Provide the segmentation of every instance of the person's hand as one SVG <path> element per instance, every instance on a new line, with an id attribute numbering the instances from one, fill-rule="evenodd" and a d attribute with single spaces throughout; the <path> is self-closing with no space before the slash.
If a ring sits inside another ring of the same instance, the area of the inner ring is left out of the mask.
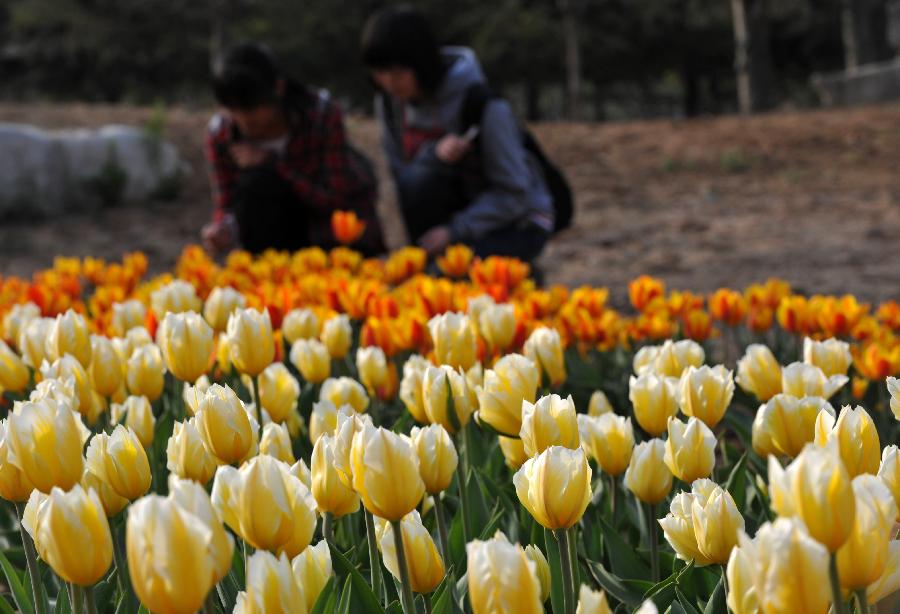
<path id="1" fill-rule="evenodd" d="M 471 140 L 463 138 L 454 134 L 447 134 L 440 139 L 435 147 L 435 153 L 439 160 L 448 164 L 454 164 L 461 160 L 471 147 Z"/>
<path id="2" fill-rule="evenodd" d="M 237 143 L 230 146 L 230 152 L 239 168 L 249 168 L 259 166 L 264 163 L 268 155 L 266 151 L 250 144 L 242 143 Z"/>
<path id="3" fill-rule="evenodd" d="M 213 253 L 225 251 L 233 245 L 235 239 L 232 226 L 233 225 L 224 220 L 209 223 L 202 227 L 201 234 L 203 244 L 206 250 Z"/>
<path id="4" fill-rule="evenodd" d="M 421 236 L 418 242 L 419 246 L 425 250 L 429 256 L 434 256 L 443 252 L 450 242 L 451 236 L 450 229 L 446 226 L 438 226 L 431 229 Z"/>

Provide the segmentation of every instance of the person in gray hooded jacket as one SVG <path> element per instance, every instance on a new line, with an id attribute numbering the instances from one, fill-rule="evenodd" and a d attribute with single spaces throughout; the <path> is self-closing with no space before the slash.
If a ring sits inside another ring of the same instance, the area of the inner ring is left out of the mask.
<path id="1" fill-rule="evenodd" d="M 522 132 L 507 101 L 492 97 L 485 100 L 481 117 L 473 126 L 464 125 L 465 110 L 473 91 L 486 91 L 486 78 L 472 50 L 462 47 L 439 47 L 424 16 L 415 9 L 403 6 L 386 8 L 369 18 L 362 36 L 363 59 L 377 88 L 376 111 L 381 125 L 383 145 L 396 186 L 404 221 L 411 240 L 435 256 L 452 243 L 468 243 L 478 256 L 501 255 L 531 261 L 538 256 L 552 232 L 554 223 L 554 205 L 538 160 L 523 146 Z"/>

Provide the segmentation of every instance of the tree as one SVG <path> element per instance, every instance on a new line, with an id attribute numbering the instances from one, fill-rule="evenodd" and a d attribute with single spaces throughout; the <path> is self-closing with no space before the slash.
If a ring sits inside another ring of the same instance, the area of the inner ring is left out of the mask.
<path id="1" fill-rule="evenodd" d="M 731 0 L 735 46 L 735 67 L 739 108 L 742 113 L 747 114 L 769 108 L 772 103 L 771 98 L 772 76 L 771 59 L 769 49 L 769 33 L 766 0 Z"/>

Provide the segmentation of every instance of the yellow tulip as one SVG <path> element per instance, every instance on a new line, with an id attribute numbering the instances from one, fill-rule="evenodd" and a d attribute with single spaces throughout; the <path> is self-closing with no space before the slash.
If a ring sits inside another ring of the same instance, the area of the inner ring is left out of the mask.
<path id="1" fill-rule="evenodd" d="M 79 485 L 87 492 L 92 489 L 96 492 L 108 518 L 112 518 L 128 506 L 130 502 L 127 498 L 121 496 L 103 479 L 87 468 L 86 467 Z"/>
<path id="2" fill-rule="evenodd" d="M 889 445 L 884 448 L 878 473 L 878 476 L 888 488 L 892 494 L 899 509 L 900 509 L 900 451 L 896 445 Z M 898 514 L 898 520 L 900 520 L 900 514 Z"/>
<path id="3" fill-rule="evenodd" d="M 715 454 L 716 438 L 710 429 L 701 421 L 695 418 L 689 418 L 686 424 L 674 418 L 670 418 L 668 428 L 668 438 L 665 445 L 665 463 L 674 476 L 687 483 L 691 483 L 700 478 L 705 478 L 711 476 L 715 461 Z"/>
<path id="4" fill-rule="evenodd" d="M 328 544 L 323 540 L 314 546 L 309 546 L 293 559 L 291 563 L 293 574 L 298 585 L 302 588 L 307 610 L 312 611 L 318 598 L 328 581 L 333 576 L 332 561 Z"/>
<path id="5" fill-rule="evenodd" d="M 4 315 L 2 321 L 2 334 L 0 334 L 0 338 L 8 340 L 21 351 L 18 345 L 21 331 L 30 321 L 41 318 L 41 310 L 37 305 L 31 302 L 14 304 Z"/>
<path id="6" fill-rule="evenodd" d="M 136 434 L 142 446 L 146 449 L 153 445 L 155 421 L 149 400 L 142 396 L 130 396 L 121 404 L 114 404 L 111 409 L 113 423 L 118 424 L 125 418 L 125 426 Z"/>
<path id="7" fill-rule="evenodd" d="M 527 558 L 534 563 L 541 590 L 540 595 L 541 602 L 545 602 L 549 597 L 551 589 L 551 572 L 549 564 L 542 551 L 536 545 L 526 545 L 524 549 Z"/>
<path id="8" fill-rule="evenodd" d="M 735 547 L 732 551 L 726 570 L 728 589 L 726 600 L 727 605 L 734 614 L 757 614 L 759 610 L 759 602 L 756 590 L 754 575 L 754 562 L 745 548 Z M 739 538 L 744 534 L 739 533 Z"/>
<path id="9" fill-rule="evenodd" d="M 417 506 L 424 495 L 425 485 L 419 473 L 418 458 L 411 442 L 408 438 L 366 423 L 361 429 L 354 433 L 350 455 L 353 486 L 368 511 L 375 515 L 390 521 L 398 521 Z"/>
<path id="10" fill-rule="evenodd" d="M 525 453 L 524 446 L 521 439 L 509 437 L 499 436 L 498 441 L 501 451 L 505 459 L 507 466 L 517 471 L 530 457 Z"/>
<path id="11" fill-rule="evenodd" d="M 616 415 L 612 413 L 607 413 L 599 416 L 578 415 L 578 424 L 581 436 L 582 444 L 587 452 L 597 463 L 600 469 L 605 473 L 612 476 L 617 476 L 623 473 L 628 467 L 635 443 L 630 418 Z"/>
<path id="12" fill-rule="evenodd" d="M 678 410 L 677 399 L 679 379 L 658 375 L 653 372 L 647 372 L 637 377 L 631 376 L 629 380 L 629 398 L 633 406 L 634 415 L 636 420 L 643 430 L 652 436 L 657 437 L 666 431 L 669 418 L 676 415 Z"/>
<path id="13" fill-rule="evenodd" d="M 707 483 L 714 486 L 713 482 L 704 479 L 695 481 L 692 492 L 681 492 L 674 496 L 670 504 L 669 513 L 663 518 L 657 521 L 663 530 L 665 538 L 675 552 L 677 558 L 687 561 L 694 561 L 697 566 L 710 565 L 713 561 L 706 558 L 699 549 L 693 523 L 693 504 L 697 496 L 696 491 L 701 489 L 706 491 L 702 496 L 706 495 L 711 488 L 707 487 Z"/>
<path id="14" fill-rule="evenodd" d="M 324 381 L 320 389 L 319 400 L 328 400 L 332 402 L 334 406 L 339 408 L 345 405 L 349 405 L 355 409 L 359 413 L 365 412 L 369 404 L 369 398 L 363 386 L 355 380 L 348 377 L 343 376 L 336 378 L 330 378 Z"/>
<path id="15" fill-rule="evenodd" d="M 266 614 L 272 612 L 288 612 L 300 614 L 307 614 L 306 601 L 303 588 L 297 581 L 288 558 L 282 553 L 277 559 L 272 553 L 260 551 L 250 556 L 247 577 L 247 590 L 238 593 L 234 614 Z"/>
<path id="16" fill-rule="evenodd" d="M 330 376 L 331 368 L 331 357 L 325 345 L 316 339 L 300 339 L 293 343 L 290 353 L 290 361 L 298 370 L 303 378 L 310 383 L 317 384 L 323 382 Z"/>
<path id="17" fill-rule="evenodd" d="M 309 433 L 311 442 L 315 444 L 318 439 L 325 434 L 334 434 L 337 427 L 338 417 L 339 412 L 347 413 L 348 415 L 357 413 L 352 406 L 344 405 L 338 410 L 330 400 L 323 400 L 318 402 L 314 403 L 310 418 Z"/>
<path id="18" fill-rule="evenodd" d="M 638 376 L 651 371 L 661 376 L 680 378 L 683 372 L 690 366 L 699 367 L 704 363 L 705 353 L 701 345 L 692 340 L 687 339 L 675 342 L 667 340 L 660 346 L 646 346 L 636 353 L 633 363 L 634 371 Z"/>
<path id="19" fill-rule="evenodd" d="M 836 375 L 846 375 L 853 360 L 848 343 L 832 338 L 822 341 L 816 341 L 809 338 L 804 338 L 803 349 L 803 359 L 805 363 L 819 367 L 827 378 Z"/>
<path id="20" fill-rule="evenodd" d="M 151 474 L 147 455 L 137 435 L 119 424 L 110 435 L 103 433 L 96 434 L 91 440 L 87 452 L 87 468 L 108 483 L 118 495 L 133 501 L 148 491 L 151 483 Z"/>
<path id="21" fill-rule="evenodd" d="M 173 497 L 166 498 L 156 495 L 148 495 L 129 507 L 126 528 L 126 546 L 128 567 L 132 586 L 141 603 L 151 611 L 166 614 L 190 614 L 201 608 L 218 575 L 217 558 L 213 550 L 215 542 L 214 535 L 207 523 L 183 506 Z"/>
<path id="22" fill-rule="evenodd" d="M 672 474 L 664 460 L 666 452 L 666 443 L 659 439 L 653 439 L 638 444 L 633 450 L 632 456 L 624 477 L 624 484 L 640 501 L 651 504 L 659 503 L 667 496 L 672 487 Z"/>
<path id="23" fill-rule="evenodd" d="M 357 349 L 356 362 L 357 369 L 361 383 L 366 387 L 370 395 L 374 395 L 376 391 L 388 378 L 388 371 L 387 360 L 383 351 L 380 347 L 374 346 L 362 347 Z"/>
<path id="24" fill-rule="evenodd" d="M 894 416 L 898 420 L 900 420 L 900 380 L 897 378 L 888 376 L 886 379 L 887 388 L 890 395 L 890 407 Z"/>
<path id="25" fill-rule="evenodd" d="M 198 412 L 202 401 L 211 384 L 207 376 L 204 375 L 197 379 L 193 385 L 187 382 L 183 382 L 182 393 L 182 398 L 184 402 L 186 412 L 188 416 L 194 416 Z"/>
<path id="26" fill-rule="evenodd" d="M 15 352 L 4 342 L 0 339 L 0 390 L 6 390 L 12 392 L 21 392 L 25 390 L 29 383 L 30 375 L 28 368 Z"/>
<path id="27" fill-rule="evenodd" d="M 231 569 L 232 559 L 234 548 L 234 541 L 231 535 L 226 531 L 218 514 L 213 507 L 210 497 L 203 486 L 191 480 L 181 479 L 171 474 L 168 479 L 169 499 L 173 500 L 184 510 L 199 518 L 209 529 L 212 535 L 209 546 L 209 550 L 213 560 L 213 582 L 217 583 L 223 579 Z"/>
<path id="28" fill-rule="evenodd" d="M 62 402 L 73 408 L 78 406 L 79 400 L 76 393 L 74 380 L 71 378 L 60 379 L 54 378 L 44 379 L 36 385 L 29 396 L 29 400 L 33 402 L 39 401 L 45 399 L 50 399 L 56 402 Z"/>
<path id="29" fill-rule="evenodd" d="M 337 359 L 343 359 L 348 353 L 352 343 L 352 328 L 348 316 L 345 314 L 330 317 L 324 324 L 320 336 L 321 340 L 326 347 L 331 357 Z"/>
<path id="30" fill-rule="evenodd" d="M 255 377 L 273 362 L 275 355 L 274 337 L 268 311 L 264 309 L 261 312 L 255 309 L 240 309 L 233 312 L 228 320 L 227 329 L 228 342 L 232 364 L 239 373 Z"/>
<path id="31" fill-rule="evenodd" d="M 476 408 L 469 393 L 467 380 L 464 374 L 446 365 L 438 367 L 428 367 L 422 377 L 422 399 L 427 422 L 439 424 L 450 433 L 456 433 L 457 427 L 464 428 L 468 423 Z M 450 415 L 450 399 L 451 393 L 453 406 L 454 416 Z"/>
<path id="32" fill-rule="evenodd" d="M 215 332 L 219 333 L 225 331 L 229 319 L 232 313 L 237 310 L 246 308 L 246 300 L 242 294 L 231 287 L 226 286 L 224 287 L 215 287 L 209 294 L 203 307 L 203 315 Z"/>
<path id="33" fill-rule="evenodd" d="M 526 455 L 530 457 L 536 456 L 551 446 L 560 446 L 572 449 L 578 448 L 581 444 L 575 408 L 571 396 L 564 400 L 556 394 L 541 397 L 535 404 L 523 400 L 522 407 L 522 423 L 519 434 L 522 441 Z"/>
<path id="34" fill-rule="evenodd" d="M 24 363 L 34 369 L 38 369 L 47 357 L 46 342 L 48 334 L 55 321 L 51 318 L 36 318 L 23 323 L 18 339 L 18 348 Z"/>
<path id="35" fill-rule="evenodd" d="M 844 405 L 836 422 L 833 414 L 826 411 L 818 413 L 815 428 L 815 443 L 820 446 L 824 446 L 833 441 L 839 450 L 841 458 L 851 478 L 864 473 L 877 474 L 880 462 L 880 439 L 873 421 L 866 410 L 860 406 L 853 408 Z"/>
<path id="36" fill-rule="evenodd" d="M 112 537 L 103 506 L 96 492 L 86 491 L 76 483 L 67 493 L 55 486 L 47 496 L 35 491 L 30 498 L 24 516 L 30 520 L 22 524 L 34 540 L 36 548 L 41 558 L 64 580 L 82 586 L 90 586 L 100 580 L 108 570 L 112 561 Z"/>
<path id="37" fill-rule="evenodd" d="M 193 285 L 183 280 L 176 279 L 160 287 L 151 294 L 151 306 L 158 317 L 162 318 L 168 313 L 199 312 L 203 301 L 198 297 Z"/>
<path id="38" fill-rule="evenodd" d="M 477 319 L 479 331 L 491 348 L 499 352 L 505 350 L 511 343 L 516 333 L 516 319 L 514 306 L 510 304 L 492 304 L 485 307 L 480 313 Z"/>
<path id="39" fill-rule="evenodd" d="M 758 409 L 752 428 L 752 440 L 754 449 L 762 458 L 771 454 L 795 458 L 806 445 L 815 439 L 817 416 L 823 412 L 834 416 L 834 410 L 827 401 L 819 397 L 806 397 L 801 399 L 785 394 L 777 394 Z"/>
<path id="40" fill-rule="evenodd" d="M 34 486 L 23 471 L 9 461 L 10 447 L 8 428 L 8 418 L 4 418 L 0 423 L 0 498 L 17 503 L 27 501 L 34 488 Z"/>
<path id="41" fill-rule="evenodd" d="M 316 527 L 316 503 L 309 491 L 296 476 L 291 473 L 288 465 L 270 456 L 263 455 L 252 458 L 239 469 L 223 465 L 217 470 L 212 491 L 213 505 L 221 518 L 235 533 L 255 548 L 285 553 L 290 557 L 295 556 L 308 546 Z"/>
<path id="42" fill-rule="evenodd" d="M 762 344 L 752 344 L 747 347 L 744 356 L 737 362 L 737 375 L 735 379 L 736 383 L 746 392 L 753 395 L 762 402 L 766 402 L 782 390 L 782 369 L 775 356 L 767 346 Z"/>
<path id="43" fill-rule="evenodd" d="M 423 526 L 418 512 L 413 510 L 400 521 L 403 548 L 408 569 L 410 586 L 414 592 L 426 594 L 434 591 L 444 578 L 445 568 L 434 541 L 427 529 Z M 385 568 L 400 582 L 400 572 L 393 528 L 392 524 L 387 524 L 379 542 Z"/>
<path id="44" fill-rule="evenodd" d="M 291 344 L 295 343 L 298 339 L 312 339 L 318 337 L 320 330 L 320 325 L 318 317 L 315 312 L 310 309 L 293 309 L 284 316 L 281 329 L 285 339 Z"/>
<path id="45" fill-rule="evenodd" d="M 846 375 L 833 375 L 828 378 L 818 366 L 797 362 L 789 365 L 782 370 L 782 388 L 783 392 L 800 398 L 810 396 L 820 397 L 828 399 L 850 380 Z"/>
<path id="46" fill-rule="evenodd" d="M 552 328 L 542 327 L 534 330 L 526 341 L 523 348 L 525 356 L 532 360 L 538 367 L 541 377 L 546 374 L 552 386 L 560 386 L 567 378 L 561 339 L 558 331 Z"/>
<path id="47" fill-rule="evenodd" d="M 694 417 L 702 421 L 710 428 L 714 428 L 722 419 L 733 396 L 734 386 L 731 372 L 721 365 L 710 367 L 705 365 L 698 368 L 690 366 L 686 369 L 680 380 L 678 401 L 682 412 L 687 416 Z"/>
<path id="48" fill-rule="evenodd" d="M 308 490 L 311 490 L 312 486 L 311 473 L 304 460 L 302 458 L 292 465 L 290 469 L 290 473 L 299 479 Z"/>
<path id="49" fill-rule="evenodd" d="M 567 529 L 580 520 L 591 498 L 591 470 L 583 449 L 573 450 L 559 446 L 553 446 L 525 462 L 513 477 L 517 496 L 522 504 L 539 524 L 550 530 Z"/>
<path id="50" fill-rule="evenodd" d="M 419 355 L 413 355 L 403 364 L 403 376 L 400 383 L 399 396 L 409 412 L 416 421 L 423 424 L 429 422 L 424 406 L 422 382 L 425 371 L 432 366 L 428 360 Z"/>
<path id="51" fill-rule="evenodd" d="M 837 552 L 838 573 L 842 587 L 853 590 L 864 588 L 878 580 L 886 569 L 889 556 L 889 544 L 893 535 L 893 529 L 898 510 L 892 494 L 884 483 L 875 476 L 864 474 L 853 479 L 852 484 L 856 510 L 854 525 L 848 539 Z"/>
<path id="52" fill-rule="evenodd" d="M 65 402 L 47 398 L 34 402 L 16 403 L 7 424 L 8 461 L 20 469 L 35 488 L 44 493 L 49 493 L 55 485 L 67 491 L 80 481 L 84 465 L 82 450 L 86 436 L 79 418 Z"/>
<path id="53" fill-rule="evenodd" d="M 134 395 L 147 397 L 151 402 L 159 398 L 162 393 L 165 381 L 165 368 L 161 352 L 154 343 L 136 348 L 127 360 L 126 367 L 126 382 L 129 392 Z"/>
<path id="54" fill-rule="evenodd" d="M 275 362 L 268 367 L 260 374 L 259 383 L 259 391 L 261 404 L 274 422 L 286 422 L 296 407 L 300 393 L 300 385 L 282 362 Z"/>
<path id="55" fill-rule="evenodd" d="M 53 362 L 68 354 L 74 357 L 80 363 L 83 368 L 87 369 L 90 364 L 92 356 L 92 351 L 89 326 L 83 316 L 70 309 L 66 313 L 58 315 L 47 332 L 45 342 L 45 354 L 48 361 Z"/>
<path id="56" fill-rule="evenodd" d="M 510 436 L 517 436 L 522 426 L 522 401 L 534 402 L 540 380 L 540 374 L 534 362 L 520 354 L 509 354 L 498 360 L 493 369 L 485 372 L 483 386 L 478 393 L 479 407 L 479 420 L 484 422 L 500 433 Z"/>
<path id="57" fill-rule="evenodd" d="M 45 361 L 41 367 L 41 374 L 44 379 L 58 379 L 64 381 L 71 378 L 74 385 L 75 394 L 73 401 L 72 409 L 79 412 L 89 424 L 93 424 L 100 413 L 94 402 L 94 392 L 88 374 L 79 362 L 70 355 L 66 355 L 49 364 Z"/>
<path id="58" fill-rule="evenodd" d="M 286 425 L 270 422 L 263 427 L 262 436 L 259 443 L 259 454 L 263 454 L 271 456 L 291 465 L 295 462 L 292 446 L 289 434 Z"/>
<path id="59" fill-rule="evenodd" d="M 475 331 L 468 316 L 454 312 L 448 312 L 434 317 L 428 322 L 428 328 L 438 363 L 448 365 L 454 368 L 461 368 L 466 371 L 475 364 L 477 347 Z"/>
<path id="60" fill-rule="evenodd" d="M 586 585 L 582 584 L 579 593 L 579 599 L 576 614 L 613 614 L 610 608 L 604 591 L 593 591 Z"/>
<path id="61" fill-rule="evenodd" d="M 92 359 L 90 365 L 90 373 L 94 389 L 105 398 L 112 396 L 119 388 L 123 381 L 123 366 L 109 339 L 105 337 L 95 335 L 91 337 L 92 351 Z"/>
<path id="62" fill-rule="evenodd" d="M 240 461 L 252 452 L 254 429 L 243 403 L 229 387 L 212 384 L 200 404 L 196 419 L 196 425 L 206 447 L 221 463 L 230 464 Z"/>
<path id="63" fill-rule="evenodd" d="M 134 299 L 112 304 L 112 314 L 111 329 L 116 336 L 122 337 L 130 330 L 137 327 L 143 326 L 146 319 L 146 307 L 138 300 Z"/>
<path id="64" fill-rule="evenodd" d="M 888 557 L 884 572 L 880 578 L 868 586 L 867 591 L 867 600 L 870 605 L 874 604 L 886 597 L 891 595 L 900 589 L 900 541 L 894 540 L 888 543 Z"/>
<path id="65" fill-rule="evenodd" d="M 311 477 L 311 491 L 320 513 L 330 513 L 336 517 L 340 517 L 355 512 L 359 509 L 359 498 L 355 491 L 342 481 L 334 465 L 334 438 L 330 435 L 322 435 L 315 443 L 312 454 L 310 471 Z"/>
<path id="66" fill-rule="evenodd" d="M 518 614 L 541 614 L 545 611 L 540 597 L 541 588 L 534 563 L 529 560 L 521 546 L 510 543 L 502 532 L 498 531 L 494 538 L 486 541 L 474 540 L 465 545 L 468 563 L 468 590 L 470 603 L 474 614 L 495 614 L 501 612 L 514 612 Z"/>
<path id="67" fill-rule="evenodd" d="M 413 427 L 410 436 L 418 458 L 420 475 L 425 485 L 426 492 L 435 495 L 447 489 L 451 482 L 458 465 L 458 455 L 448 432 L 439 424 L 433 424 L 424 428 Z"/>
<path id="68" fill-rule="evenodd" d="M 588 415 L 593 416 L 599 416 L 608 413 L 613 413 L 613 409 L 605 393 L 601 390 L 595 390 L 590 397 L 588 409 Z"/>
<path id="69" fill-rule="evenodd" d="M 196 425 L 196 418 L 192 418 L 184 422 L 175 422 L 173 432 L 167 443 L 167 467 L 170 472 L 182 478 L 192 480 L 205 485 L 211 480 L 217 468 L 219 462 L 207 449 L 203 443 L 203 439 Z"/>
<path id="70" fill-rule="evenodd" d="M 198 313 L 190 312 L 186 313 L 168 313 L 157 328 L 157 342 L 168 370 L 181 381 L 194 382 L 209 369 L 213 353 L 213 330 Z"/>
<path id="71" fill-rule="evenodd" d="M 481 295 L 469 298 L 466 305 L 466 314 L 473 326 L 477 328 L 480 324 L 480 317 L 483 312 L 492 306 L 496 305 L 495 299 L 488 294 L 481 294 Z"/>
<path id="72" fill-rule="evenodd" d="M 725 565 L 729 558 L 731 551 L 737 544 L 739 532 L 743 530 L 745 525 L 744 520 L 731 495 L 728 491 L 708 480 L 699 480 L 692 485 L 692 513 L 693 531 L 696 538 L 697 548 L 704 558 L 711 563 Z"/>

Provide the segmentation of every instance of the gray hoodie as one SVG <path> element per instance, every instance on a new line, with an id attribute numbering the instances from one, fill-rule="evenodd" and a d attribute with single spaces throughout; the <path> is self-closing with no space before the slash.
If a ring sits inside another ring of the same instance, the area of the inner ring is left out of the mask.
<path id="1" fill-rule="evenodd" d="M 494 230 L 517 223 L 531 222 L 549 231 L 553 228 L 554 213 L 552 199 L 548 190 L 538 161 L 523 147 L 521 130 L 507 101 L 496 97 L 487 102 L 480 128 L 481 156 L 487 188 L 475 196 L 468 206 L 453 217 L 450 224 L 453 239 L 463 241 L 479 239 Z M 444 47 L 441 52 L 450 64 L 443 81 L 434 96 L 420 106 L 392 101 L 392 109 L 402 109 L 405 126 L 423 129 L 439 128 L 449 133 L 462 133 L 461 113 L 467 89 L 472 85 L 485 82 L 485 76 L 473 51 L 463 47 Z M 403 165 L 422 162 L 422 158 L 435 158 L 433 142 L 421 148 L 412 162 L 404 159 L 400 133 L 395 127 L 400 121 L 386 121 L 384 106 L 379 96 L 376 100 L 376 111 L 382 126 L 383 145 L 395 178 Z"/>

